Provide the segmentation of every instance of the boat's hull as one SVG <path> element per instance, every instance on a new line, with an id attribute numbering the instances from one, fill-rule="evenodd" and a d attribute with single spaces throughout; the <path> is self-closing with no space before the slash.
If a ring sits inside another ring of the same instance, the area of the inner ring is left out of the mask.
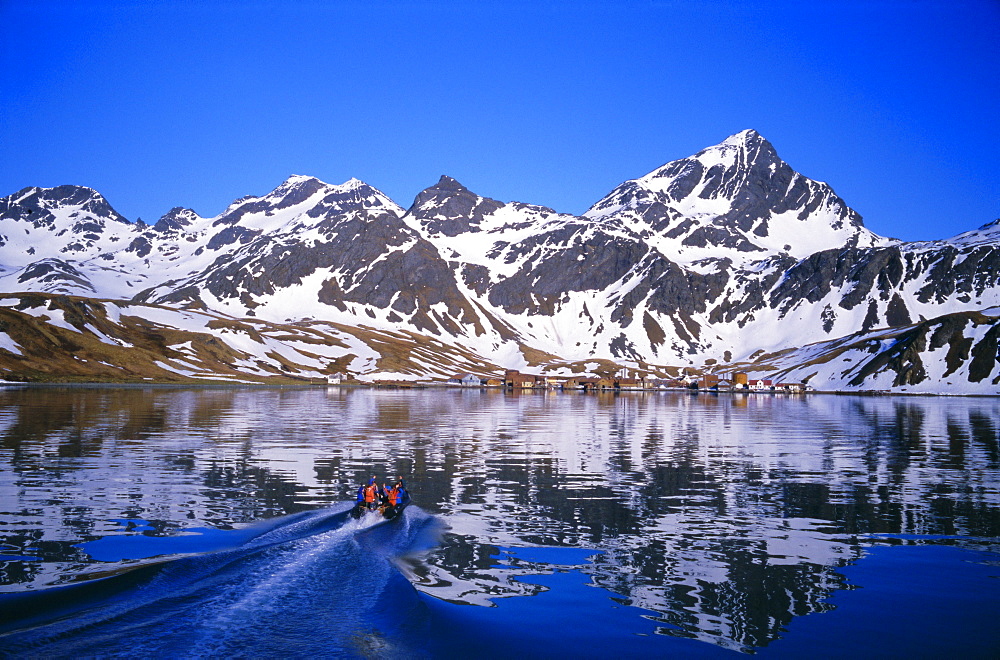
<path id="1" fill-rule="evenodd" d="M 391 520 L 401 515 L 407 505 L 381 505 L 371 508 L 363 504 L 357 504 L 351 511 L 351 516 L 356 519 L 359 519 L 366 514 L 377 515 L 387 520 Z"/>

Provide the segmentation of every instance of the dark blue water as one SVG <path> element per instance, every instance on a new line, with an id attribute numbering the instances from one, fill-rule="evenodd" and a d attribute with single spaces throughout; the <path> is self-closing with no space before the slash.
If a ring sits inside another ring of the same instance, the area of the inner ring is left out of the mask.
<path id="1" fill-rule="evenodd" d="M 709 657 L 755 654 L 767 657 L 997 657 L 1000 652 L 1000 425 L 997 399 L 774 397 L 506 395 L 497 392 L 320 390 L 206 390 L 111 388 L 28 388 L 0 391 L 0 653 L 6 657 L 616 657 L 626 655 Z M 416 502 L 396 521 L 347 516 L 356 486 L 373 472 L 385 478 L 404 475 Z"/>

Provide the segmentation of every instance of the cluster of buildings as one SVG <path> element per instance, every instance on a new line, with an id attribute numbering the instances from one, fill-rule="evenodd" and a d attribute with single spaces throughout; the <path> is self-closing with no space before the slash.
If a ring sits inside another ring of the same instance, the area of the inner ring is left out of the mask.
<path id="1" fill-rule="evenodd" d="M 670 379 L 651 378 L 644 376 L 567 377 L 521 373 L 517 370 L 507 370 L 503 376 L 478 376 L 474 374 L 458 374 L 449 379 L 448 384 L 466 387 L 495 387 L 515 390 L 534 389 L 551 389 L 597 391 L 647 390 L 689 390 L 763 392 L 804 392 L 811 388 L 801 383 L 785 383 L 764 379 L 750 379 L 746 373 L 738 372 L 730 374 L 699 374 Z"/>

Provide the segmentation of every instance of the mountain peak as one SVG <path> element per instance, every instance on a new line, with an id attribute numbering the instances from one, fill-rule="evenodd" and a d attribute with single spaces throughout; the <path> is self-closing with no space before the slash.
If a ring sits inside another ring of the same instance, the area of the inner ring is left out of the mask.
<path id="1" fill-rule="evenodd" d="M 709 198 L 730 197 L 751 180 L 756 180 L 767 187 L 778 172 L 789 178 L 796 173 L 781 160 L 772 144 L 752 128 L 729 136 L 718 144 L 708 147 L 689 157 L 669 162 L 646 175 L 632 181 L 640 188 L 665 195 L 667 199 L 676 203 L 688 198 Z M 787 185 L 788 181 L 782 181 L 781 185 Z M 712 190 L 706 191 L 705 184 Z"/>
<path id="2" fill-rule="evenodd" d="M 739 146 L 744 146 L 756 144 L 768 141 L 759 133 L 753 129 L 746 129 L 738 133 L 732 135 L 725 139 L 720 145 Z"/>
<path id="3" fill-rule="evenodd" d="M 363 181 L 355 177 L 350 178 L 342 184 L 336 185 L 327 183 L 313 176 L 301 175 L 294 174 L 287 178 L 275 191 L 282 191 L 304 189 L 315 192 L 317 190 L 325 188 L 342 192 L 355 191 L 359 189 L 372 187 Z"/>
<path id="4" fill-rule="evenodd" d="M 62 185 L 51 188 L 28 187 L 5 199 L 11 203 L 27 208 L 47 211 L 59 208 L 75 207 L 81 211 L 88 212 L 96 216 L 124 224 L 130 224 L 127 219 L 120 215 L 101 194 L 92 188 L 74 185 Z"/>
<path id="5" fill-rule="evenodd" d="M 161 217 L 153 226 L 154 230 L 158 232 L 165 232 L 171 230 L 179 230 L 190 225 L 198 219 L 198 215 L 192 210 L 184 207 L 174 207 Z"/>
<path id="6" fill-rule="evenodd" d="M 455 192 L 469 192 L 468 189 L 455 179 L 446 175 L 441 175 L 437 183 L 429 189 L 432 189 Z"/>
<path id="7" fill-rule="evenodd" d="M 456 180 L 443 174 L 436 184 L 418 194 L 408 213 L 419 222 L 429 234 L 441 233 L 447 236 L 454 236 L 469 231 L 476 231 L 484 216 L 504 206 L 503 202 L 478 196 Z"/>
<path id="8" fill-rule="evenodd" d="M 738 166 L 745 169 L 756 166 L 761 166 L 772 170 L 779 165 L 783 164 L 772 144 L 756 131 L 752 129 L 748 129 L 730 136 L 718 144 L 703 150 L 691 157 L 698 160 L 707 167 L 718 165 L 723 165 L 728 168 Z"/>
<path id="9" fill-rule="evenodd" d="M 799 174 L 780 158 L 771 143 L 753 129 L 746 129 L 689 157 L 670 162 L 642 177 L 624 183 L 590 209 L 585 215 L 597 219 L 623 214 L 659 231 L 666 237 L 686 248 L 696 248 L 711 252 L 720 247 L 755 258 L 768 254 L 785 253 L 799 257 L 821 250 L 850 245 L 863 247 L 877 244 L 884 240 L 863 228 L 862 219 L 824 183 L 811 180 Z"/>
<path id="10" fill-rule="evenodd" d="M 305 181 L 318 180 L 317 178 L 312 176 L 306 175 L 292 174 L 286 179 L 285 183 L 289 183 L 293 184 L 298 183 Z"/>
<path id="11" fill-rule="evenodd" d="M 279 199 L 275 208 L 286 208 L 301 203 L 324 188 L 328 189 L 329 185 L 315 177 L 300 175 L 292 175 L 273 191 L 264 198 Z"/>
<path id="12" fill-rule="evenodd" d="M 292 174 L 274 191 L 285 191 L 293 189 L 299 189 L 305 187 L 313 190 L 330 185 L 312 176 Z"/>

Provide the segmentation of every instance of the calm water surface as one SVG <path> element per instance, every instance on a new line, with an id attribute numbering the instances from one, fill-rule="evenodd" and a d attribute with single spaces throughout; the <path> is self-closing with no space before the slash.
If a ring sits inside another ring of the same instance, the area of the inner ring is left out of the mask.
<path id="1" fill-rule="evenodd" d="M 616 657 L 638 652 L 649 655 L 802 657 L 1000 656 L 1000 399 L 757 395 L 718 396 L 677 393 L 598 395 L 449 390 L 62 388 L 0 389 L 0 655 L 464 657 Z M 382 477 L 404 476 L 415 500 L 402 519 L 386 523 L 345 516 L 358 485 L 374 472 Z"/>

